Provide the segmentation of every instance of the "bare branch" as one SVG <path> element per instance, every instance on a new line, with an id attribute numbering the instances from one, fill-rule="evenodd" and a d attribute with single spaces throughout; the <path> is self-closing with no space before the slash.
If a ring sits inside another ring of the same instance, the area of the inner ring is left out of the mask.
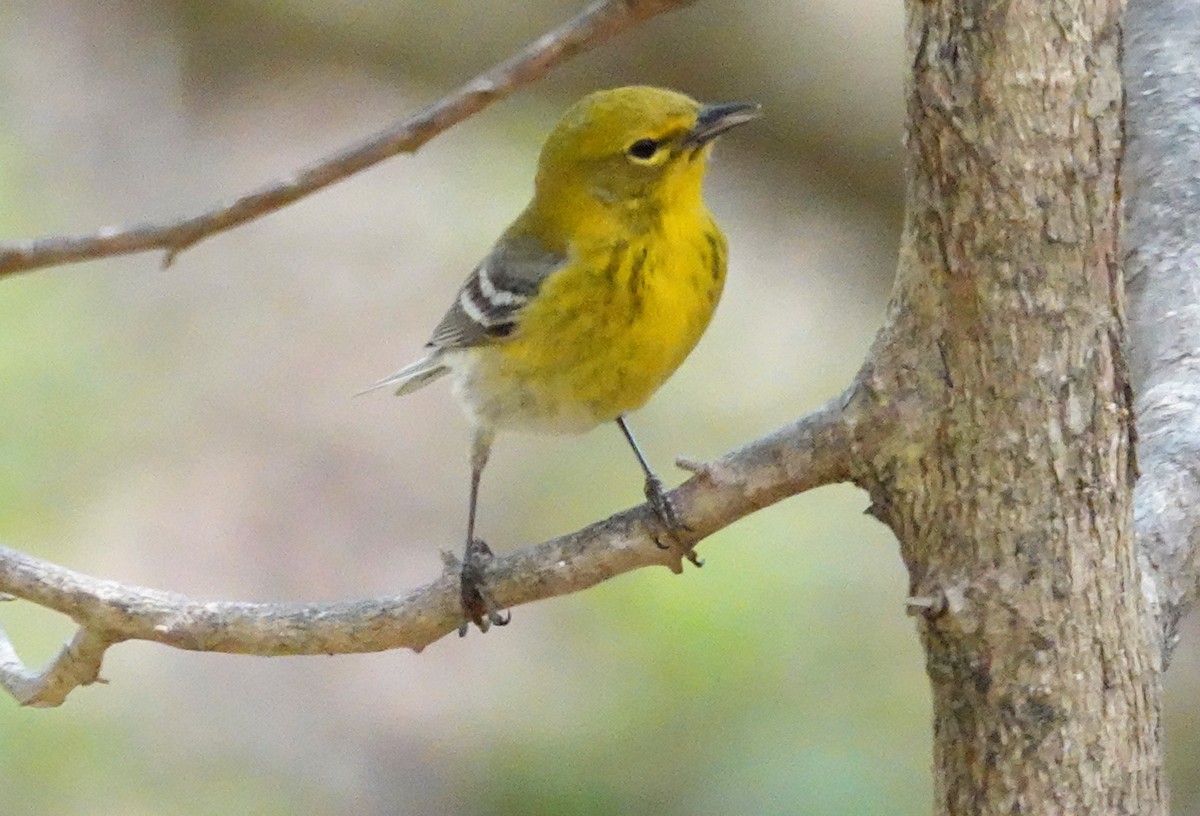
<path id="1" fill-rule="evenodd" d="M 1178 621 L 1198 597 L 1196 555 L 1200 539 L 1200 246 L 1195 237 L 1195 226 L 1200 217 L 1200 133 L 1196 127 L 1194 102 L 1200 89 L 1200 10 L 1190 0 L 1142 0 L 1129 4 L 1126 26 L 1127 147 L 1123 181 L 1126 189 L 1126 265 L 1131 343 L 1130 365 L 1139 432 L 1138 459 L 1142 474 L 1136 486 L 1134 512 L 1140 552 L 1164 638 L 1164 657 L 1171 655 Z"/>
<path id="2" fill-rule="evenodd" d="M 386 597 L 328 603 L 197 602 L 175 594 L 92 577 L 0 546 L 0 590 L 70 616 L 82 629 L 59 657 L 40 673 L 25 669 L 5 637 L 0 633 L 0 682 L 21 704 L 57 706 L 72 688 L 95 681 L 105 647 L 129 639 L 153 641 L 183 649 L 269 656 L 371 652 L 406 647 L 417 651 L 458 628 L 463 621 L 457 570 L 450 568 L 436 580 L 412 592 Z M 892 430 L 886 417 L 868 416 L 866 405 L 853 391 L 797 421 L 707 464 L 686 464 L 697 474 L 670 494 L 695 542 L 749 514 L 789 496 L 823 485 L 852 479 L 856 464 L 869 456 Z M 484 576 L 498 604 L 509 607 L 582 590 L 633 569 L 661 564 L 681 573 L 680 552 L 658 548 L 652 534 L 658 529 L 653 512 L 643 504 L 565 536 L 494 558 Z"/>
<path id="3" fill-rule="evenodd" d="M 77 687 L 100 681 L 99 673 L 104 652 L 114 642 L 89 629 L 81 628 L 45 668 L 37 672 L 27 669 L 17 655 L 5 631 L 0 626 L 0 686 L 7 690 L 20 704 L 36 707 L 51 707 L 60 705 L 70 691 Z"/>
<path id="4" fill-rule="evenodd" d="M 103 228 L 90 235 L 54 236 L 0 244 L 0 276 L 56 265 L 153 250 L 165 250 L 164 265 L 169 265 L 179 253 L 208 237 L 258 218 L 402 152 L 413 152 L 441 132 L 539 78 L 559 64 L 602 43 L 642 21 L 695 0 L 600 0 L 564 25 L 544 35 L 513 56 L 405 120 L 298 171 L 198 215 L 165 223 Z"/>

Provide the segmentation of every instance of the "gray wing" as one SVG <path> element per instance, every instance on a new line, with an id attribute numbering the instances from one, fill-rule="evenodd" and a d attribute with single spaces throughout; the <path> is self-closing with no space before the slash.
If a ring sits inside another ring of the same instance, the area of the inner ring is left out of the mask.
<path id="1" fill-rule="evenodd" d="M 509 335 L 516 328 L 521 310 L 537 293 L 542 282 L 565 263 L 565 256 L 548 250 L 536 239 L 524 237 L 501 241 L 473 271 L 461 288 L 455 301 L 435 329 L 428 345 L 439 348 L 464 348 L 498 341 Z"/>

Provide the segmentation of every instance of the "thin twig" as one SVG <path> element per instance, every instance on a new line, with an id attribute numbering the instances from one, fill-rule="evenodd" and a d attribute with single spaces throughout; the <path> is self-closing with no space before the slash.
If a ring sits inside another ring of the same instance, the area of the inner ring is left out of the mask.
<path id="1" fill-rule="evenodd" d="M 90 235 L 52 236 L 0 244 L 0 277 L 38 268 L 152 250 L 165 250 L 164 266 L 168 266 L 179 253 L 206 238 L 267 214 L 400 153 L 415 151 L 434 136 L 546 74 L 553 67 L 600 44 L 645 19 L 688 4 L 695 0 L 600 0 L 562 26 L 542 36 L 520 52 L 407 119 L 281 179 L 197 215 L 165 223 L 103 228 Z"/>
<path id="2" fill-rule="evenodd" d="M 199 602 L 174 594 L 92 577 L 0 546 L 0 590 L 72 617 L 81 627 L 81 634 L 42 672 L 27 671 L 0 632 L 0 683 L 23 705 L 59 705 L 69 690 L 97 679 L 102 652 L 110 644 L 131 639 L 152 641 L 183 649 L 269 656 L 371 652 L 406 647 L 417 651 L 459 627 L 463 621 L 458 574 L 452 566 L 436 580 L 410 593 L 370 599 L 325 603 L 289 603 Z M 817 486 L 851 478 L 854 462 L 890 433 L 889 422 L 863 418 L 861 405 L 837 399 L 790 425 L 722 457 L 670 493 L 689 531 L 687 544 L 699 540 L 762 507 Z M 681 572 L 680 551 L 662 549 L 655 545 L 656 517 L 645 504 L 565 536 L 494 558 L 484 576 L 496 601 L 505 608 L 579 591 L 636 568 L 660 564 Z"/>

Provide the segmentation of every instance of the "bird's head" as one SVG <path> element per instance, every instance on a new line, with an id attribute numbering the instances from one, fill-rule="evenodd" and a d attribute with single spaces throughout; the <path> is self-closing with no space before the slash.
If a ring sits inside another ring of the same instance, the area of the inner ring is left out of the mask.
<path id="1" fill-rule="evenodd" d="M 601 213 L 627 220 L 632 228 L 653 218 L 666 207 L 699 207 L 701 184 L 712 142 L 719 134 L 759 116 L 759 106 L 739 103 L 703 105 L 683 94 L 660 88 L 639 86 L 600 91 L 586 96 L 568 110 L 548 138 L 542 150 L 537 177 L 537 200 L 542 207 L 559 210 L 558 217 L 601 218 Z"/>

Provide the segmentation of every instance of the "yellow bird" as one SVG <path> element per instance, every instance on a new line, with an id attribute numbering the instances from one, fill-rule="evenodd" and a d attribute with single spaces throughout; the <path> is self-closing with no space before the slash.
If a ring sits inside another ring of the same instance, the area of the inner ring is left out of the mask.
<path id="1" fill-rule="evenodd" d="M 395 387 L 397 395 L 409 394 L 448 372 L 454 375 L 456 394 L 473 427 L 467 541 L 461 576 L 464 611 L 481 629 L 506 623 L 479 578 L 490 549 L 474 535 L 480 479 L 498 428 L 575 434 L 613 420 L 620 426 L 645 475 L 645 495 L 669 533 L 682 527 L 661 481 L 652 471 L 630 431 L 624 415 L 642 406 L 687 357 L 708 325 L 722 290 L 726 271 L 726 240 L 702 201 L 702 182 L 714 137 L 759 115 L 759 106 L 739 103 L 703 105 L 680 93 L 652 87 L 626 87 L 593 93 L 569 108 L 542 148 L 531 202 L 469 276 L 429 340 L 427 355 L 367 389 Z"/>

